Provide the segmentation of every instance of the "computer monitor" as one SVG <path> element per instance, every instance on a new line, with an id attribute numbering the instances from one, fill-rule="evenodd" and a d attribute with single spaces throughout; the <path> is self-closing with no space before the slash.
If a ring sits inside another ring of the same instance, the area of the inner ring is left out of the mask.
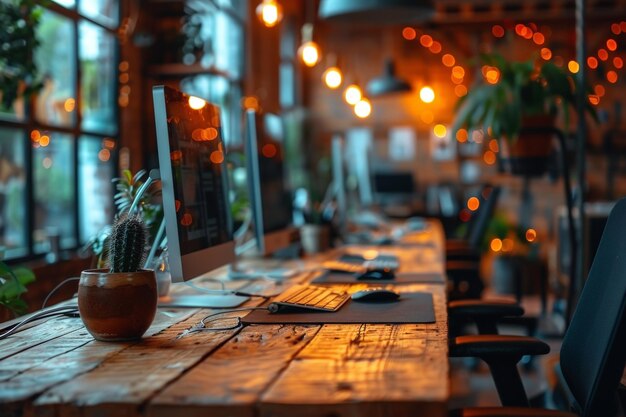
<path id="1" fill-rule="evenodd" d="M 339 135 L 334 135 L 332 139 L 331 146 L 332 181 L 332 185 L 334 190 L 334 194 L 337 206 L 338 222 L 338 226 L 340 233 L 344 233 L 346 228 L 347 208 L 347 200 L 345 186 L 344 149 L 344 139 Z"/>
<path id="2" fill-rule="evenodd" d="M 163 206 L 168 244 L 170 273 L 174 282 L 186 281 L 234 261 L 235 257 L 231 215 L 228 197 L 228 177 L 226 171 L 224 144 L 222 138 L 219 108 L 203 100 L 164 86 L 155 86 L 153 90 L 154 107 L 160 172 L 162 184 Z"/>
<path id="3" fill-rule="evenodd" d="M 274 253 L 289 246 L 294 240 L 295 229 L 291 226 L 293 217 L 292 200 L 291 194 L 286 186 L 283 148 L 281 138 L 281 122 L 278 116 L 271 114 L 260 114 L 252 110 L 247 110 L 245 120 L 245 142 L 246 164 L 252 215 L 253 228 L 259 254 L 264 255 Z"/>
<path id="4" fill-rule="evenodd" d="M 374 174 L 374 188 L 378 198 L 384 202 L 409 201 L 413 199 L 415 191 L 415 186 L 412 172 L 394 171 L 396 172 L 378 172 Z"/>

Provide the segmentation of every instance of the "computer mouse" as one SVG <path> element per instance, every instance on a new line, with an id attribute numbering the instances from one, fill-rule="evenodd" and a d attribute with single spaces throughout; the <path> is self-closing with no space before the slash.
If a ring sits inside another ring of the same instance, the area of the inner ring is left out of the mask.
<path id="1" fill-rule="evenodd" d="M 392 290 L 381 288 L 370 288 L 358 291 L 357 291 L 351 295 L 351 299 L 355 301 L 362 302 L 387 302 L 396 301 L 400 298 L 400 294 Z"/>
<path id="2" fill-rule="evenodd" d="M 362 274 L 357 277 L 358 280 L 391 280 L 395 278 L 394 272 L 390 269 L 383 269 L 379 270 L 374 270 L 368 271 Z"/>

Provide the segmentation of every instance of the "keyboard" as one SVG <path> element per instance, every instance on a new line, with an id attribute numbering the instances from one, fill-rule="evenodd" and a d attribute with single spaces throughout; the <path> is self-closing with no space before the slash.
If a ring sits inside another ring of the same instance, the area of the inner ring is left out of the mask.
<path id="1" fill-rule="evenodd" d="M 379 254 L 370 259 L 367 259 L 360 254 L 354 253 L 345 253 L 340 257 L 338 261 L 341 262 L 353 264 L 364 268 L 368 271 L 379 270 L 385 270 L 394 271 L 399 268 L 399 259 L 394 254 Z"/>
<path id="2" fill-rule="evenodd" d="M 268 307 L 270 313 L 276 313 L 286 309 L 295 308 L 331 312 L 337 311 L 350 297 L 348 293 L 334 291 L 329 288 L 306 285 L 295 285 L 276 297 Z"/>
<path id="3" fill-rule="evenodd" d="M 329 260 L 323 262 L 322 265 L 323 268 L 329 271 L 356 274 L 363 274 L 368 272 L 368 268 L 361 264 L 346 261 L 338 260 Z"/>

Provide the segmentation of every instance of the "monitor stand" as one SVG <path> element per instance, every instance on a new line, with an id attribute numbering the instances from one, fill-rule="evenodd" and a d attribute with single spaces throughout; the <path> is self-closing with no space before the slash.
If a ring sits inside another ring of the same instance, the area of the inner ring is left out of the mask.
<path id="1" fill-rule="evenodd" d="M 250 297 L 231 294 L 218 294 L 214 295 L 210 294 L 172 294 L 170 295 L 159 299 L 158 306 L 163 307 L 201 308 L 233 308 L 239 306 L 251 298 Z"/>
<path id="2" fill-rule="evenodd" d="M 291 278 L 301 272 L 299 268 L 295 268 L 282 266 L 275 261 L 266 262 L 263 266 L 263 260 L 251 260 L 248 263 L 247 261 L 239 262 L 229 265 L 228 272 L 228 278 L 232 280 L 247 280 L 261 279 L 265 278 L 279 281 Z"/>

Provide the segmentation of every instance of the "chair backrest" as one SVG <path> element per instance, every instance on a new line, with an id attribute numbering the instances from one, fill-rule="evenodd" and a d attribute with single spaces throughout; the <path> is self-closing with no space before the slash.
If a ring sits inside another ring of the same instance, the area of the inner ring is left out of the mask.
<path id="1" fill-rule="evenodd" d="M 576 402 L 573 407 L 582 417 L 610 416 L 614 409 L 618 384 L 626 363 L 626 199 L 621 199 L 611 211 L 595 257 L 570 325 L 565 336 L 561 349 L 560 363 L 564 378 Z"/>
<path id="2" fill-rule="evenodd" d="M 493 215 L 501 192 L 501 187 L 497 186 L 485 186 L 481 192 L 482 200 L 474 219 L 470 223 L 466 237 L 467 241 L 472 248 L 479 248 L 486 232 L 489 222 Z"/>

